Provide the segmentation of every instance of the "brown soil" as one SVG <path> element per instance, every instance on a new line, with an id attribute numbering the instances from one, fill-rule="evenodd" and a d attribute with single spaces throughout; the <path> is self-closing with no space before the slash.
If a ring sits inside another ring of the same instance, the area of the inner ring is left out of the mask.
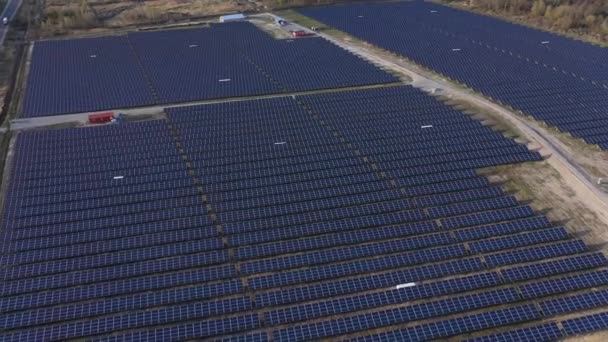
<path id="1" fill-rule="evenodd" d="M 564 341 L 571 342 L 603 342 L 608 341 L 608 332 L 604 331 L 600 331 L 600 332 L 582 336 L 577 336 L 565 339 L 564 340 Z"/>
<path id="2" fill-rule="evenodd" d="M 482 174 L 488 175 L 491 181 L 504 183 L 503 188 L 508 191 L 515 193 L 518 198 L 523 201 L 529 201 L 534 209 L 545 213 L 550 220 L 561 223 L 573 234 L 584 239 L 588 245 L 600 247 L 603 251 L 608 251 L 608 246 L 603 245 L 608 241 L 608 213 L 590 209 L 587 205 L 586 200 L 582 198 L 575 185 L 569 184 L 556 169 L 551 166 L 547 161 L 495 167 L 482 170 Z"/>
<path id="3" fill-rule="evenodd" d="M 9 44 L 5 44 L 0 53 L 0 109 L 4 105 L 4 101 L 8 88 L 8 84 L 10 80 L 11 73 L 14 63 L 15 53 L 15 49 L 13 45 Z"/>
<path id="4" fill-rule="evenodd" d="M 194 20 L 229 13 L 254 11 L 257 7 L 255 2 L 244 0 L 194 0 L 190 1 L 170 0 L 148 0 L 144 2 L 139 1 L 91 0 L 87 2 L 88 6 L 82 7 L 82 0 L 46 0 L 43 19 L 38 35 L 40 38 L 67 35 L 71 36 L 92 33 L 108 32 L 118 28 L 134 28 L 141 25 L 162 24 L 169 24 Z"/>

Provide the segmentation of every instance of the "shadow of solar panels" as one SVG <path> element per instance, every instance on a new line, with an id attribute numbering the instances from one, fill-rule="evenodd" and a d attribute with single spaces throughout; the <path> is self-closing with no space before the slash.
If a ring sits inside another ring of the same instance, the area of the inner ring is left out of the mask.
<path id="1" fill-rule="evenodd" d="M 319 339 L 441 339 L 475 332 L 486 336 L 499 327 L 502 338 L 552 338 L 556 330 L 538 320 L 606 305 L 608 276 L 606 256 L 593 250 L 474 171 L 476 167 L 537 160 L 541 157 L 409 86 L 173 108 L 167 111 L 169 119 L 86 128 L 22 132 L 17 137 L 1 231 L 0 334 L 3 341 L 88 339 L 106 341 L 212 339 L 227 341 L 273 341 Z M 507 328 L 523 322 L 527 326 Z"/>
<path id="2" fill-rule="evenodd" d="M 550 33 L 512 24 L 489 17 L 421 1 L 411 2 L 349 4 L 345 6 L 336 6 L 298 9 L 301 13 L 375 45 L 402 55 L 416 63 L 429 68 L 466 85 L 494 100 L 512 107 L 589 143 L 598 145 L 604 149 L 608 149 L 608 114 L 604 109 L 608 101 L 608 50 L 604 48 Z"/>
<path id="3" fill-rule="evenodd" d="M 312 38 L 292 40 L 277 40 L 247 22 L 213 25 L 207 28 L 129 33 L 124 36 L 36 42 L 22 115 L 28 117 L 123 108 L 209 99 L 248 96 L 397 82 L 397 78 L 321 38 Z"/>

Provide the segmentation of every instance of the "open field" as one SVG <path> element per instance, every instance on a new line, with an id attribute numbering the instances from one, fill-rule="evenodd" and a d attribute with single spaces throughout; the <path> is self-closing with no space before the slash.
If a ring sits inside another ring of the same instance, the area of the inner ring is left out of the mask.
<path id="1" fill-rule="evenodd" d="M 310 5 L 329 4 L 343 1 L 323 0 L 195 0 L 190 1 L 170 0 L 148 0 L 144 1 L 130 0 L 46 0 L 40 29 L 37 33 L 41 38 L 48 37 L 90 35 L 113 31 L 117 29 L 133 29 L 144 26 L 162 25 L 185 23 L 201 20 L 217 20 L 217 16 L 230 13 L 253 13 L 288 7 Z"/>
<path id="2" fill-rule="evenodd" d="M 280 27 L 272 14 L 251 15 L 248 22 L 156 29 L 155 25 L 203 19 L 204 14 L 188 9 L 196 5 L 211 5 L 209 12 L 227 10 L 238 2 L 155 2 L 138 3 L 83 1 L 80 14 L 107 15 L 97 33 L 114 33 L 85 39 L 63 39 L 36 42 L 20 66 L 18 99 L 10 105 L 20 117 L 2 137 L 0 147 L 8 156 L 3 166 L 0 278 L 0 337 L 3 341 L 44 340 L 131 340 L 362 341 L 389 340 L 504 341 L 573 339 L 599 340 L 603 334 L 588 335 L 608 327 L 608 211 L 600 188 L 588 182 L 605 174 L 606 152 L 541 124 L 442 76 L 391 52 L 289 10 L 276 13 L 291 22 Z M 349 6 L 348 16 L 315 8 L 322 21 L 337 17 L 383 31 L 401 19 L 390 4 Z M 439 28 L 461 18 L 456 14 L 422 25 L 462 43 L 477 29 Z M 123 113 L 108 124 L 85 123 L 90 113 L 103 110 Z M 298 39 L 290 31 L 319 26 L 321 31 Z M 385 34 L 387 43 L 401 44 L 400 30 Z M 269 2 L 241 3 L 261 12 Z M 449 44 L 439 47 L 428 43 L 429 52 L 458 48 Z M 154 29 L 125 32 L 134 22 Z M 367 26 L 377 16 L 387 19 L 381 26 Z M 466 61 L 464 73 L 484 66 Z M 583 119 L 572 132 L 590 128 Z M 156 9 L 165 17 L 149 21 Z M 495 78 L 510 77 L 496 68 Z M 47 9 L 60 3 L 47 0 Z"/>
<path id="3" fill-rule="evenodd" d="M 107 32 L 117 28 L 134 28 L 140 25 L 148 25 L 158 23 L 172 23 L 204 18 L 232 12 L 248 12 L 255 9 L 255 5 L 251 2 L 244 0 L 197 0 L 188 2 L 173 0 L 129 1 L 100 0 L 96 1 L 64 0 L 46 0 L 43 20 L 41 25 L 40 36 L 46 37 L 59 35 Z"/>

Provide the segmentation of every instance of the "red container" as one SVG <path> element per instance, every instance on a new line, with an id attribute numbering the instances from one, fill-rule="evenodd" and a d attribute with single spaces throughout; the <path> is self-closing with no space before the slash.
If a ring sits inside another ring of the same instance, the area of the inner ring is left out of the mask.
<path id="1" fill-rule="evenodd" d="M 103 113 L 93 114 L 89 115 L 89 122 L 93 124 L 98 124 L 111 122 L 114 117 L 112 112 L 105 112 Z"/>
<path id="2" fill-rule="evenodd" d="M 303 37 L 311 35 L 311 34 L 305 31 L 301 30 L 297 31 L 293 31 L 291 32 L 292 36 L 297 38 L 298 37 Z"/>

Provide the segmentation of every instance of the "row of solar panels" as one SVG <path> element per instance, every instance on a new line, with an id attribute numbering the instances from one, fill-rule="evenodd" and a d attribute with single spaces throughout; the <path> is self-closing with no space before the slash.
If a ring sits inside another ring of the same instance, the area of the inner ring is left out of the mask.
<path id="1" fill-rule="evenodd" d="M 340 6 L 299 9 L 301 13 L 385 49 L 402 55 L 419 64 L 434 70 L 515 109 L 556 127 L 603 149 L 608 149 L 608 115 L 603 108 L 608 101 L 608 65 L 603 57 L 607 55 L 605 49 L 578 41 L 435 4 L 418 1 L 410 2 L 350 4 L 346 6 Z"/>
<path id="2" fill-rule="evenodd" d="M 1 327 L 6 340 L 91 338 L 123 340 L 216 337 L 242 332 L 235 340 L 268 337 L 253 330 L 268 330 L 277 340 L 354 333 L 345 320 L 358 321 L 360 329 L 394 326 L 407 319 L 421 320 L 423 311 L 437 324 L 448 324 L 456 312 L 470 316 L 472 310 L 496 310 L 495 306 L 506 304 L 515 311 L 520 300 L 578 292 L 589 293 L 589 288 L 608 285 L 605 256 L 588 250 L 584 244 L 476 174 L 471 165 L 495 165 L 513 160 L 532 161 L 540 158 L 480 124 L 444 106 L 410 86 L 171 109 L 167 120 L 93 128 L 24 133 L 17 138 L 18 151 L 3 222 L 1 263 L 5 268 L 0 286 Z M 87 148 L 75 148 L 55 163 L 48 156 L 81 142 L 91 130 L 91 140 L 133 146 L 122 159 L 104 152 L 90 168 Z M 423 301 L 394 310 L 385 307 L 406 299 Z M 441 120 L 458 120 L 453 130 L 440 130 Z M 41 159 L 50 173 L 27 170 Z M 467 134 L 469 141 L 445 139 L 446 133 Z M 160 154 L 143 162 L 153 152 L 143 147 L 156 144 Z M 415 124 L 391 128 L 411 118 L 431 127 Z M 381 106 L 363 106 L 361 97 Z M 419 165 L 433 166 L 420 174 Z M 71 172 L 69 168 L 82 166 L 82 172 Z M 397 290 L 396 284 L 416 283 Z M 436 297 L 451 295 L 450 303 Z M 208 144 L 216 138 L 224 144 Z M 508 323 L 497 319 L 496 326 Z"/>
<path id="3" fill-rule="evenodd" d="M 576 290 L 606 284 L 606 276 L 605 272 L 592 272 L 573 276 L 528 284 L 520 287 L 524 292 L 524 297 L 529 298 L 537 298 L 542 296 L 553 295 L 563 292 Z M 546 301 L 541 303 L 541 307 L 545 308 L 545 314 L 550 315 L 556 313 L 573 311 L 605 305 L 605 301 L 604 297 L 597 298 L 597 291 L 566 298 L 554 299 Z M 292 316 L 299 312 L 297 319 L 293 317 L 287 321 L 309 319 L 316 317 L 336 314 L 340 312 L 340 305 L 331 301 L 322 304 L 331 309 L 324 310 L 318 306 L 323 303 L 315 304 L 315 306 L 305 305 L 288 309 Z M 13 314 L 7 315 L 4 323 L 9 328 L 16 324 L 23 324 L 34 321 L 40 323 L 40 319 L 50 322 L 52 316 L 44 315 L 40 315 L 43 311 L 39 311 L 36 315 Z M 129 308 L 136 308 L 146 304 L 142 302 L 125 301 L 123 300 L 121 305 L 111 305 L 108 301 L 104 307 L 106 308 L 103 312 L 99 311 L 101 307 L 98 305 L 90 307 L 97 311 L 87 311 L 91 315 L 97 315 L 103 313 L 108 313 Z M 198 315 L 204 315 L 210 309 L 203 309 L 211 305 L 219 305 L 218 310 L 222 310 L 217 313 L 225 313 L 243 310 L 248 310 L 247 307 L 240 307 L 238 303 L 222 302 L 205 303 L 205 306 L 201 307 L 197 304 L 198 310 L 194 312 Z M 60 311 L 56 310 L 49 310 L 49 314 L 55 311 L 56 317 L 64 317 L 64 319 L 71 317 L 77 317 L 83 313 L 74 311 L 68 308 L 65 308 Z M 276 311 L 267 312 L 267 318 L 273 323 L 273 317 L 279 315 L 281 322 L 285 323 L 285 314 L 286 309 L 280 309 Z M 379 296 L 392 296 L 398 293 L 412 293 L 408 290 L 403 289 L 393 293 L 377 294 L 373 296 L 367 295 L 370 299 Z M 475 289 L 475 286 L 493 286 L 494 281 L 488 284 L 486 280 L 474 286 L 462 289 L 462 291 L 470 291 Z M 386 305 L 388 303 L 382 302 L 375 304 L 366 301 L 364 307 L 373 307 Z M 188 306 L 180 307 L 168 307 L 162 310 L 180 310 L 187 309 Z M 430 289 L 423 287 L 414 287 L 411 291 L 425 291 Z M 439 296 L 442 292 L 440 291 L 435 293 L 426 293 L 426 296 Z M 154 300 L 157 304 L 162 297 L 150 297 L 149 299 L 158 298 Z M 450 286 L 462 280 L 452 279 Z M 362 310 L 361 306 L 354 306 L 351 310 Z M 545 293 L 539 293 L 538 288 L 545 288 Z M 533 278 L 537 278 L 538 274 L 530 274 L 529 277 Z M 452 288 L 446 291 L 460 291 L 456 288 Z M 362 327 L 354 325 L 352 329 L 359 329 Z M 347 303 L 351 301 L 345 298 L 342 301 Z M 364 300 L 365 297 L 358 296 L 360 300 Z M 169 304 L 165 298 L 163 304 Z M 467 282 L 475 279 L 470 278 L 467 278 Z M 526 291 L 534 291 L 527 295 Z M 391 313 L 384 312 L 383 314 L 391 315 Z M 519 297 L 511 299 L 518 301 Z M 589 298 L 594 298 L 594 301 L 589 301 Z M 602 257 L 602 264 L 606 260 Z M 147 301 L 147 305 L 153 302 Z M 589 265 L 582 265 L 589 268 Z M 129 323 L 132 326 L 136 323 Z M 493 274 L 491 278 L 496 278 Z M 192 315 L 196 315 L 193 311 Z M 556 266 L 554 261 L 553 266 Z"/>
<path id="4" fill-rule="evenodd" d="M 274 340 L 306 340 L 338 335 L 360 330 L 396 324 L 405 320 L 426 318 L 465 310 L 497 305 L 519 300 L 517 292 L 508 288 L 502 288 L 428 303 L 412 305 L 397 309 L 385 310 L 374 315 L 368 314 L 337 319 L 337 321 L 328 321 L 278 330 L 273 333 Z M 543 316 L 531 305 L 528 314 L 512 322 L 505 322 L 499 313 L 521 310 L 522 306 L 481 313 L 477 315 L 494 317 L 485 324 L 478 327 L 463 324 L 462 318 L 457 318 L 414 326 L 406 329 L 385 332 L 378 335 L 373 335 L 362 338 L 375 340 L 386 338 L 391 335 L 402 336 L 422 332 L 428 337 L 418 339 L 410 337 L 406 340 L 413 340 L 444 337 L 512 323 L 537 319 Z M 172 314 L 151 312 L 146 315 L 134 316 L 134 322 L 145 325 L 145 321 L 167 321 L 192 319 L 219 310 L 224 313 L 232 310 L 247 309 L 252 304 L 240 299 L 231 300 L 204 305 L 196 304 L 181 307 L 179 311 Z M 162 329 L 175 332 L 179 331 L 187 337 L 213 336 L 214 334 L 229 333 L 240 330 L 255 328 L 261 325 L 255 316 L 239 316 L 214 321 L 212 326 L 197 323 L 201 328 L 192 330 L 169 328 Z M 554 313 L 565 313 L 606 304 L 606 291 L 604 290 L 545 301 L 540 304 L 545 311 L 544 315 L 550 316 Z M 129 320 L 116 318 L 88 322 L 78 325 L 73 325 L 64 330 L 54 330 L 50 335 L 42 333 L 43 329 L 31 330 L 21 334 L 11 336 L 17 338 L 38 336 L 44 338 L 59 338 L 72 335 L 76 332 L 93 330 L 102 331 L 128 326 L 135 327 L 137 323 L 129 323 Z M 601 328 L 602 325 L 591 327 L 577 327 L 571 319 L 565 322 L 566 331 L 573 333 Z M 242 322 L 245 317 L 251 317 L 254 323 L 236 328 L 227 323 L 237 320 Z M 472 283 L 482 287 L 492 282 L 492 278 L 486 279 L 482 278 L 474 279 L 468 278 Z M 577 319 L 579 323 L 602 317 L 602 314 Z M 451 326 L 453 330 L 449 329 L 436 331 L 430 328 L 438 325 Z M 159 336 L 159 330 L 141 332 L 149 336 Z M 133 337 L 131 332 L 123 336 L 113 336 L 120 340 L 126 337 Z M 332 307 L 331 313 L 340 310 Z"/>
<path id="5" fill-rule="evenodd" d="M 242 262 L 243 274 L 254 274 L 284 270 L 286 274 L 276 274 L 251 278 L 249 284 L 252 289 L 270 288 L 305 281 L 331 279 L 331 272 L 335 276 L 343 276 L 407 265 L 412 266 L 426 262 L 443 260 L 459 256 L 463 257 L 469 254 L 491 253 L 510 248 L 520 248 L 537 243 L 551 243 L 550 245 L 485 255 L 488 265 L 493 267 L 540 259 L 547 257 L 572 254 L 586 250 L 580 241 L 568 242 L 559 242 L 570 237 L 562 232 L 548 230 L 511 238 L 517 241 L 482 241 L 487 250 L 466 252 L 466 244 L 457 244 L 452 241 L 418 247 L 423 249 L 403 253 L 407 244 L 396 240 L 392 246 L 379 243 L 361 246 L 362 251 L 356 249 L 349 254 L 343 249 L 337 248 L 321 252 L 311 252 L 299 256 L 277 257 L 277 260 L 248 261 Z M 166 268 L 165 263 L 172 263 L 174 270 L 225 263 L 229 259 L 227 253 L 219 251 L 200 251 L 196 245 L 187 249 L 179 250 L 171 245 L 153 252 L 152 248 L 121 252 L 114 256 L 82 256 L 77 260 L 55 260 L 38 262 L 34 264 L 16 265 L 2 277 L 7 282 L 0 287 L 3 294 L 25 293 L 40 287 L 51 288 L 72 286 L 76 276 L 82 284 L 100 281 L 107 281 L 121 278 L 171 270 Z M 167 258 L 163 263 L 152 261 L 154 258 Z M 367 260 L 371 256 L 384 255 L 388 256 Z M 302 270 L 303 266 L 311 269 Z M 225 273 L 233 272 L 227 269 Z"/>
<path id="6" fill-rule="evenodd" d="M 277 40 L 247 22 L 213 25 L 207 28 L 133 33 L 123 36 L 36 42 L 33 51 L 32 60 L 22 112 L 25 117 L 84 112 L 211 99 L 258 95 L 387 83 L 398 81 L 395 77 L 320 38 L 312 38 L 293 40 Z"/>
<path id="7" fill-rule="evenodd" d="M 59 321 L 78 317 L 86 307 L 86 314 L 91 316 L 111 313 L 129 308 L 135 309 L 161 305 L 177 305 L 188 299 L 210 299 L 209 294 L 214 293 L 219 296 L 242 291 L 242 286 L 240 282 L 225 281 L 214 286 L 210 284 L 204 286 L 196 287 L 197 291 L 177 291 L 170 289 L 135 297 L 123 295 L 131 292 L 116 293 L 124 296 L 102 301 L 96 301 L 76 306 L 72 303 L 69 307 L 40 309 L 36 312 L 48 312 L 44 315 L 35 315 L 22 312 L 6 314 L 6 321 L 21 320 L 38 324 L 43 322 Z M 357 282 L 351 282 L 350 286 L 339 291 L 338 283 L 348 284 L 344 281 L 327 283 L 325 287 L 327 300 L 320 296 L 319 301 L 312 306 L 306 303 L 300 304 L 296 301 L 290 301 L 288 295 L 295 291 L 276 291 L 256 295 L 256 306 L 261 308 L 289 304 L 293 306 L 280 308 L 266 315 L 285 315 L 289 312 L 289 321 L 298 321 L 360 310 L 362 306 L 347 306 L 337 312 L 329 310 L 337 305 L 345 305 L 354 301 L 364 300 L 366 308 L 380 307 L 386 305 L 384 300 L 374 304 L 368 301 L 379 296 L 391 298 L 397 294 L 393 291 L 364 295 L 355 292 L 393 286 L 395 281 L 385 275 L 378 279 L 380 284 L 372 286 L 363 284 L 364 278 Z M 554 261 L 537 263 L 524 266 L 508 267 L 499 272 L 504 280 L 510 284 L 534 280 L 540 277 L 553 276 L 563 273 L 588 269 L 605 265 L 606 261 L 602 254 L 597 253 L 562 258 Z M 598 271 L 573 276 L 563 275 L 559 278 L 530 282 L 520 285 L 524 298 L 532 298 L 558 294 L 563 292 L 606 285 L 606 271 Z M 444 288 L 457 280 L 432 282 L 430 286 L 422 285 L 412 288 L 413 292 L 422 291 L 419 299 L 438 296 L 445 290 L 431 290 L 436 287 Z M 24 307 L 16 308 L 14 302 L 8 301 L 4 303 L 3 310 L 10 311 L 21 310 L 44 303 L 53 303 L 49 300 L 27 303 Z M 454 293 L 476 290 L 475 287 L 448 289 Z M 340 299 L 332 299 L 330 292 L 334 287 L 334 294 L 353 294 Z M 221 284 L 229 289 L 218 294 L 217 288 Z M 472 265 L 471 261 L 462 261 L 460 265 Z M 302 297 L 301 301 L 313 299 L 316 297 Z M 55 313 L 64 313 L 53 318 Z M 318 312 L 310 308 L 320 308 Z M 515 273 L 517 277 L 508 277 Z M 32 323 L 21 323 L 25 326 Z M 397 293 L 407 292 L 402 290 Z"/>

